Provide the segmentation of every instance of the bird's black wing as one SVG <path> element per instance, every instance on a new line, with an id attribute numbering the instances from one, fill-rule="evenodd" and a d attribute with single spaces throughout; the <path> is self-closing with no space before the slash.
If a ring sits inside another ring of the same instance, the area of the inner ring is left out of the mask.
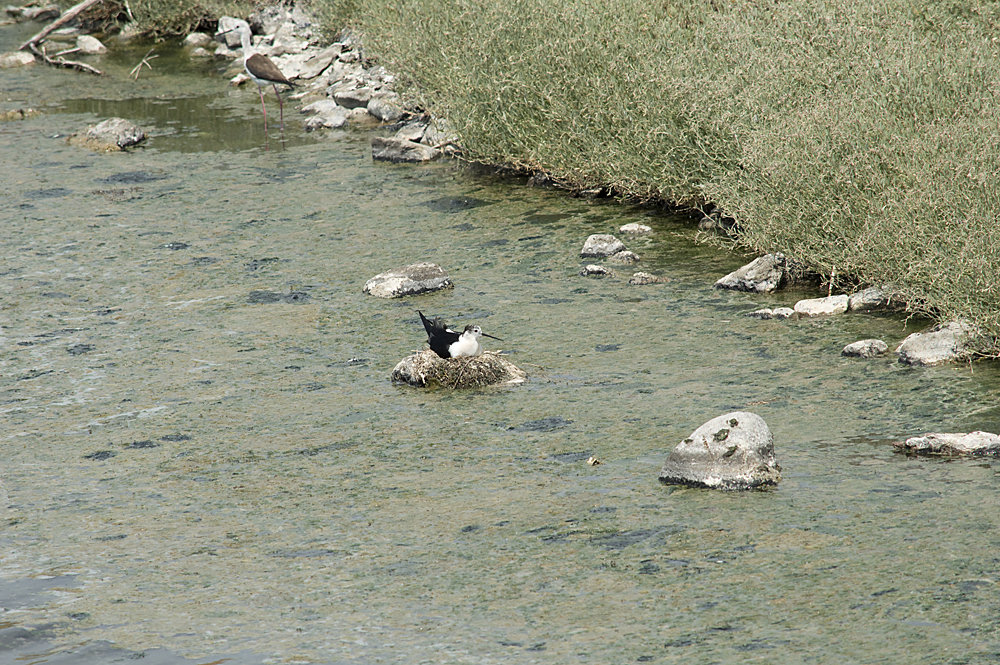
<path id="1" fill-rule="evenodd" d="M 449 349 L 450 345 L 459 339 L 460 334 L 450 330 L 446 325 L 438 316 L 429 321 L 418 309 L 418 313 L 428 335 L 428 341 L 431 349 L 438 355 L 443 358 L 450 358 Z"/>

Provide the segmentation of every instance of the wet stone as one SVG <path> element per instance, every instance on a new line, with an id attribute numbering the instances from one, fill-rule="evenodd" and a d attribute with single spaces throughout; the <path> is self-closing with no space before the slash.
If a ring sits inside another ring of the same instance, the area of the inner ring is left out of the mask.
<path id="1" fill-rule="evenodd" d="M 961 322 L 951 322 L 935 326 L 927 331 L 914 333 L 905 338 L 896 350 L 901 363 L 912 365 L 931 365 L 958 360 L 971 354 L 969 349 L 971 326 Z"/>
<path id="2" fill-rule="evenodd" d="M 613 276 L 614 272 L 604 266 L 593 264 L 588 264 L 582 268 L 578 274 L 582 276 L 597 277 Z"/>
<path id="3" fill-rule="evenodd" d="M 640 257 L 634 252 L 628 250 L 624 250 L 616 253 L 607 258 L 609 262 L 626 265 L 636 263 L 640 260 Z"/>
<path id="4" fill-rule="evenodd" d="M 367 281 L 363 289 L 364 293 L 383 298 L 395 298 L 448 288 L 453 286 L 448 274 L 439 266 L 432 263 L 422 262 L 399 267 L 377 275 Z"/>
<path id="5" fill-rule="evenodd" d="M 780 479 L 780 468 L 775 459 L 772 434 L 764 420 L 758 415 L 748 412 L 732 412 L 712 419 L 697 429 L 670 453 L 659 475 L 659 481 L 668 484 L 683 484 L 716 489 L 741 490 L 776 484 Z"/>
<path id="6" fill-rule="evenodd" d="M 635 272 L 628 281 L 628 284 L 638 286 L 653 284 L 664 281 L 661 277 L 645 272 Z"/>
<path id="7" fill-rule="evenodd" d="M 108 152 L 121 151 L 145 141 L 146 137 L 144 130 L 128 120 L 116 117 L 108 119 L 88 128 L 85 132 L 72 135 L 69 139 L 70 144 L 85 147 L 100 152 Z"/>
<path id="8" fill-rule="evenodd" d="M 433 160 L 441 156 L 440 150 L 428 145 L 391 137 L 373 137 L 371 141 L 373 159 L 380 161 L 399 162 L 425 162 Z"/>
<path id="9" fill-rule="evenodd" d="M 834 315 L 843 313 L 847 311 L 849 298 L 845 295 L 837 295 L 820 298 L 806 299 L 798 301 L 794 307 L 795 313 L 802 317 L 810 317 Z"/>
<path id="10" fill-rule="evenodd" d="M 766 255 L 758 258 L 746 265 L 718 280 L 715 284 L 715 288 L 750 292 L 767 293 L 777 290 L 787 282 L 787 271 L 785 255 L 778 253 Z"/>
<path id="11" fill-rule="evenodd" d="M 894 447 L 897 451 L 911 453 L 941 455 L 968 455 L 975 456 L 1000 454 L 1000 436 L 992 433 L 980 431 L 976 431 L 968 433 L 930 433 L 916 437 L 912 437 L 902 442 L 894 443 Z"/>
<path id="12" fill-rule="evenodd" d="M 846 345 L 840 353 L 845 356 L 868 358 L 875 357 L 883 354 L 888 351 L 888 346 L 884 341 L 877 339 L 865 339 Z"/>
<path id="13" fill-rule="evenodd" d="M 581 257 L 608 257 L 626 250 L 625 244 L 614 236 L 609 234 L 592 234 L 586 240 L 580 253 Z"/>

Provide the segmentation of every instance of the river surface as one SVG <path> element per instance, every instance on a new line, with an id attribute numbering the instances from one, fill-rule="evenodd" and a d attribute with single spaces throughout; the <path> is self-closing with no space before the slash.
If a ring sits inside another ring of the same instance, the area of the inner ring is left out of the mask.
<path id="1" fill-rule="evenodd" d="M 762 296 L 713 290 L 714 281 L 746 260 L 697 242 L 691 221 L 475 174 L 454 162 L 409 166 L 372 162 L 369 130 L 306 134 L 291 103 L 284 137 L 265 144 L 256 90 L 229 88 L 219 62 L 191 63 L 166 44 L 136 82 L 127 75 L 149 46 L 121 47 L 99 61 L 106 77 L 40 67 L 0 71 L 0 111 L 31 105 L 43 114 L 0 126 L 3 260 L 0 283 L 0 662 L 293 663 L 1000 663 L 1000 479 L 996 460 L 913 458 L 893 453 L 891 442 L 929 431 L 1000 430 L 1000 371 L 991 363 L 905 368 L 892 355 L 864 361 L 840 357 L 844 344 L 872 336 L 894 344 L 927 323 L 879 313 L 783 322 L 746 319 L 745 312 L 820 294 L 804 290 Z M 770 424 L 785 478 L 773 491 L 731 493 L 662 486 L 656 476 L 669 450 L 705 421 L 732 410 L 754 410 Z M 393 385 L 388 374 L 399 360 L 426 343 L 416 308 L 459 325 L 478 322 L 530 377 L 520 387 L 452 392 Z M 661 285 L 628 286 L 628 267 L 606 280 L 578 276 L 583 239 L 636 220 L 654 227 L 652 237 L 626 240 L 646 270 L 670 279 Z M 364 281 L 384 270 L 425 259 L 443 265 L 456 283 L 452 290 L 395 301 L 363 294 Z M 152 134 L 147 146 L 126 154 L 97 154 L 66 144 L 66 135 L 119 114 Z M 0 29 L 0 50 L 10 50 L 37 26 Z"/>

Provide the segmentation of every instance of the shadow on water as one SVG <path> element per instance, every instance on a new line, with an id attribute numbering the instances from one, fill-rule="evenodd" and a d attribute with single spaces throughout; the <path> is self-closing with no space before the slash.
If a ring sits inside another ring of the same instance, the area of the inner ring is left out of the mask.
<path id="1" fill-rule="evenodd" d="M 289 103 L 284 150 L 265 150 L 256 90 L 229 89 L 217 63 L 191 64 L 170 48 L 135 82 L 127 74 L 149 47 L 113 51 L 101 80 L 39 67 L 3 73 L 7 105 L 43 107 L 45 114 L 0 126 L 0 183 L 7 196 L 0 233 L 8 257 L 0 268 L 0 414 L 0 660 L 59 663 L 132 660 L 170 664 L 207 661 L 608 663 L 613 662 L 995 662 L 1000 648 L 995 460 L 914 459 L 892 453 L 890 442 L 927 431 L 1000 430 L 1000 372 L 990 364 L 909 369 L 886 357 L 860 361 L 839 356 L 848 341 L 880 336 L 892 347 L 921 324 L 895 315 L 848 315 L 820 320 L 758 321 L 743 314 L 815 294 L 804 290 L 765 296 L 716 291 L 711 284 L 743 259 L 694 242 L 688 221 L 476 175 L 454 163 L 407 166 L 373 163 L 364 130 L 308 135 Z M 773 491 L 738 494 L 659 486 L 655 476 L 669 450 L 707 419 L 736 408 L 756 411 L 771 425 L 785 479 Z M 454 392 L 393 386 L 387 378 L 396 361 L 425 343 L 417 308 L 455 323 L 479 322 L 531 377 L 517 389 Z M 629 267 L 604 280 L 579 277 L 583 239 L 636 220 L 651 225 L 654 235 L 625 241 L 643 258 L 636 267 L 668 278 L 661 285 L 628 286 Z M 367 297 L 360 289 L 373 274 L 420 259 L 440 263 L 454 277 L 454 289 L 395 301 Z M 151 129 L 148 148 L 100 156 L 66 144 L 63 137 L 114 114 Z M 18 31 L 0 29 L 2 51 Z"/>

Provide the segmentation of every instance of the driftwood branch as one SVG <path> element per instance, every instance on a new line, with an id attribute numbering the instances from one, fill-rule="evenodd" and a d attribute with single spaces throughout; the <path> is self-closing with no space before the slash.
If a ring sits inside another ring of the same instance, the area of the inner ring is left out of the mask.
<path id="1" fill-rule="evenodd" d="M 27 47 L 30 51 L 39 57 L 48 64 L 54 66 L 76 69 L 97 75 L 102 75 L 101 71 L 85 63 L 67 60 L 61 57 L 53 57 L 45 53 L 44 47 L 40 48 L 37 44 L 32 43 Z"/>
<path id="2" fill-rule="evenodd" d="M 81 13 L 90 7 L 104 1 L 102 0 L 83 0 L 72 7 L 20 46 L 18 50 L 30 50 L 37 54 L 38 52 L 35 47 L 50 34 L 75 18 Z"/>

